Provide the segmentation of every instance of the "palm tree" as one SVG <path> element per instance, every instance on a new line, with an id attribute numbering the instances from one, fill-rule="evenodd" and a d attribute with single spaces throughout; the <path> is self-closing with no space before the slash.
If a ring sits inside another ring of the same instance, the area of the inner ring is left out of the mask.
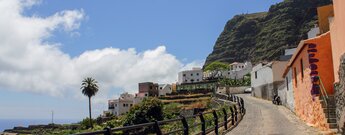
<path id="1" fill-rule="evenodd" d="M 82 85 L 81 89 L 83 94 L 89 98 L 89 117 L 90 119 L 89 120 L 91 129 L 93 127 L 92 123 L 91 112 L 91 97 L 94 96 L 95 96 L 99 89 L 98 88 L 97 82 L 98 84 L 98 82 L 94 79 L 90 77 L 88 77 L 83 80 L 81 85 Z"/>

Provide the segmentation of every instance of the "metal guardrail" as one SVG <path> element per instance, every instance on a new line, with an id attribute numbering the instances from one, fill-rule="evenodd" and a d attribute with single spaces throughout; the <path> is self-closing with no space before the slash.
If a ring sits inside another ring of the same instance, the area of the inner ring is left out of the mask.
<path id="1" fill-rule="evenodd" d="M 325 103 L 327 111 L 327 118 L 330 118 L 330 112 L 329 101 L 329 97 L 327 91 L 324 86 L 324 85 L 320 76 L 315 76 L 318 77 L 320 85 L 321 85 L 321 91 L 322 97 Z"/>
<path id="2" fill-rule="evenodd" d="M 229 107 L 230 113 L 225 108 L 201 113 L 195 115 L 187 116 L 180 116 L 179 118 L 175 119 L 166 120 L 140 124 L 115 128 L 106 128 L 103 130 L 91 132 L 76 134 L 77 135 L 97 135 L 101 134 L 106 135 L 111 135 L 115 132 L 120 132 L 118 131 L 126 132 L 122 134 L 134 135 L 139 134 L 143 133 L 136 133 L 135 130 L 139 130 L 145 128 L 150 128 L 153 130 L 150 132 L 160 135 L 181 134 L 186 135 L 190 135 L 190 128 L 194 128 L 200 126 L 201 130 L 197 135 L 205 135 L 214 131 L 215 134 L 218 135 L 220 127 L 224 127 L 225 131 L 228 131 L 232 129 L 240 122 L 238 117 L 241 116 L 241 120 L 245 112 L 244 101 L 241 97 L 230 95 L 218 94 L 218 93 L 214 95 L 219 99 L 235 102 L 236 104 Z M 174 122 L 181 122 L 183 127 L 164 133 L 162 131 L 160 126 Z M 192 118 L 199 119 L 201 123 L 195 123 L 191 125 L 188 124 L 188 119 Z M 207 121 L 204 116 L 208 114 L 212 114 L 213 119 Z M 205 125 L 210 122 L 215 124 L 209 128 Z M 217 114 L 223 114 L 222 118 Z M 218 121 L 222 120 L 222 122 Z M 231 124 L 231 126 L 228 125 Z"/>

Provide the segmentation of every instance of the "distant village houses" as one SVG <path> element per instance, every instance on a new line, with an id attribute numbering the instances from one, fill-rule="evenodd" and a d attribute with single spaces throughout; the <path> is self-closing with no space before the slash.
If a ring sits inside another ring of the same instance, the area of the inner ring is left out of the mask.
<path id="1" fill-rule="evenodd" d="M 193 68 L 192 70 L 188 70 L 182 71 L 178 73 L 178 84 L 192 83 L 196 83 L 204 81 L 203 80 L 203 70 L 200 68 Z"/>
<path id="2" fill-rule="evenodd" d="M 221 78 L 236 79 L 243 79 L 243 77 L 251 72 L 252 66 L 251 62 L 243 62 L 245 63 L 238 62 L 234 62 L 230 64 L 229 65 L 228 70 L 219 71 L 214 75 L 213 71 L 204 72 L 204 80 L 209 80 L 207 79 L 213 77 L 217 78 Z"/>
<path id="3" fill-rule="evenodd" d="M 168 84 L 161 84 L 150 82 L 143 82 L 138 84 L 138 88 L 139 88 L 138 92 L 134 95 L 130 94 L 126 92 L 120 95 L 119 99 L 114 99 L 108 100 L 108 111 L 103 112 L 105 113 L 109 113 L 113 114 L 117 116 L 122 115 L 128 112 L 133 105 L 141 103 L 144 98 L 148 97 L 152 97 L 165 96 L 171 93 L 173 89 L 172 85 Z"/>
<path id="4" fill-rule="evenodd" d="M 127 113 L 129 111 L 130 107 L 132 107 L 134 103 L 133 100 L 134 102 L 134 96 L 132 94 L 124 93 L 122 94 L 121 94 L 119 98 L 114 100 L 108 100 L 108 111 L 113 114 L 117 116 Z"/>

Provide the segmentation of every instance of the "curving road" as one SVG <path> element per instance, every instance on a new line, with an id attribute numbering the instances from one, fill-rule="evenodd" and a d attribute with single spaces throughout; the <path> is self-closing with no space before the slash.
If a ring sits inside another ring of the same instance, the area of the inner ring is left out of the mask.
<path id="1" fill-rule="evenodd" d="M 242 94 L 237 96 L 243 97 L 245 102 L 246 114 L 243 119 L 238 126 L 225 135 L 316 135 L 321 134 L 317 129 L 310 127 L 305 124 L 300 120 L 289 110 L 282 106 L 277 106 L 272 104 L 272 102 L 255 98 L 247 94 Z"/>

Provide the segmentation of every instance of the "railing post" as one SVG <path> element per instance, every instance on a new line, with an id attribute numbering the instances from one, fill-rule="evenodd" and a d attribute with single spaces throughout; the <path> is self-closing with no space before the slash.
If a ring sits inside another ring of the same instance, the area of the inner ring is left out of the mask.
<path id="1" fill-rule="evenodd" d="M 241 109 L 243 114 L 245 110 L 244 107 L 244 102 L 243 98 L 240 98 L 240 101 L 242 105 L 241 107 L 243 107 Z"/>
<path id="2" fill-rule="evenodd" d="M 158 121 L 155 121 L 154 127 L 156 134 L 157 135 L 162 135 L 161 129 L 160 129 Z"/>
<path id="3" fill-rule="evenodd" d="M 234 117 L 234 112 L 232 107 L 230 105 L 231 117 L 231 124 L 234 125 L 235 124 Z"/>
<path id="4" fill-rule="evenodd" d="M 111 128 L 110 127 L 107 127 L 103 129 L 107 131 L 103 133 L 105 134 L 103 135 L 112 135 Z"/>
<path id="5" fill-rule="evenodd" d="M 240 109 L 242 105 L 241 106 L 241 102 L 239 102 L 238 98 L 237 100 L 238 102 L 237 103 L 239 107 Z"/>
<path id="6" fill-rule="evenodd" d="M 237 122 L 238 121 L 237 114 L 238 114 L 236 105 L 232 106 L 234 107 L 235 117 L 235 121 Z"/>
<path id="7" fill-rule="evenodd" d="M 184 135 L 188 135 L 189 133 L 189 129 L 187 121 L 185 117 L 183 116 L 180 117 L 183 119 L 181 119 L 184 129 Z"/>
<path id="8" fill-rule="evenodd" d="M 218 122 L 218 118 L 217 114 L 215 110 L 213 110 L 214 121 L 215 125 L 215 134 L 218 135 L 218 129 L 219 127 Z"/>
<path id="9" fill-rule="evenodd" d="M 224 127 L 226 131 L 228 128 L 228 120 L 227 113 L 225 108 L 223 108 L 224 118 Z"/>
<path id="10" fill-rule="evenodd" d="M 203 116 L 203 113 L 200 113 L 199 118 L 200 116 L 201 126 L 202 135 L 206 135 L 206 124 L 205 120 Z"/>

